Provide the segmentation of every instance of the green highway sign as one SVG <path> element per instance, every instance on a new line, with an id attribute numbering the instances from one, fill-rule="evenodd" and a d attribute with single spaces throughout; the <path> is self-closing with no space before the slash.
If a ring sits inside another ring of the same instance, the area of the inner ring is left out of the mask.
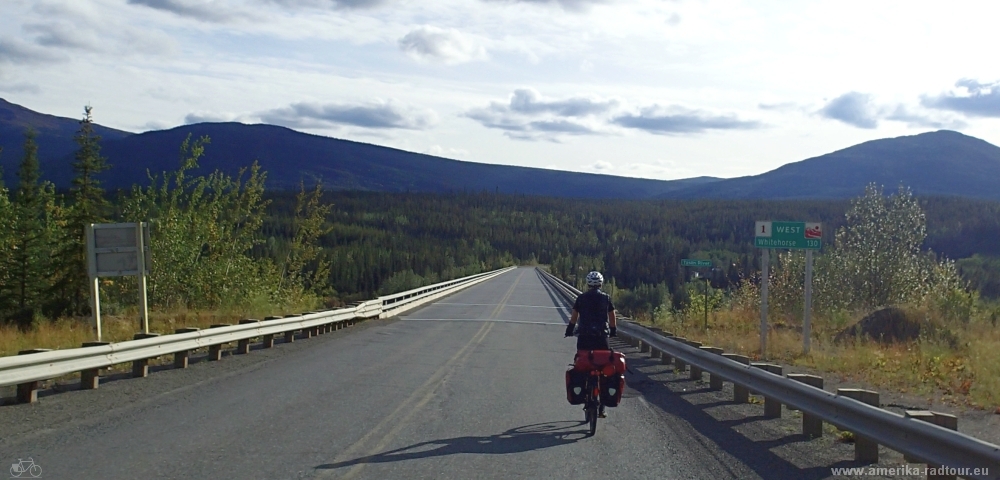
<path id="1" fill-rule="evenodd" d="M 755 247 L 769 249 L 796 249 L 819 250 L 822 245 L 822 228 L 820 223 L 801 222 L 757 221 L 755 225 Z"/>
<path id="2" fill-rule="evenodd" d="M 681 266 L 688 267 L 712 267 L 712 260 L 690 259 L 681 259 Z"/>

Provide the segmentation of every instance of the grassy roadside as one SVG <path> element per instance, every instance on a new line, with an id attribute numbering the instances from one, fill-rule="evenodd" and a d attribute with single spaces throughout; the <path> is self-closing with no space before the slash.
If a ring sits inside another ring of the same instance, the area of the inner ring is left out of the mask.
<path id="1" fill-rule="evenodd" d="M 13 326 L 0 326 L 0 356 L 16 355 L 18 351 L 37 348 L 62 349 L 80 347 L 83 342 L 97 340 L 88 318 L 62 318 L 57 320 L 39 322 L 31 331 L 22 331 Z M 173 333 L 175 329 L 186 327 L 207 328 L 212 324 L 229 323 L 237 323 L 240 319 L 253 318 L 262 319 L 267 316 L 297 313 L 310 310 L 309 306 L 277 307 L 260 306 L 247 309 L 193 310 L 181 309 L 163 312 L 150 312 L 150 332 L 168 334 Z M 113 342 L 131 340 L 134 334 L 140 331 L 138 313 L 132 312 L 119 315 L 110 315 L 102 316 L 102 341 Z"/>
<path id="2" fill-rule="evenodd" d="M 945 402 L 992 410 L 1000 407 L 1000 331 L 987 322 L 972 321 L 969 325 L 952 330 L 956 341 L 948 342 L 928 338 L 905 344 L 882 345 L 868 340 L 839 344 L 831 341 L 843 322 L 820 317 L 815 320 L 810 354 L 803 354 L 801 331 L 777 321 L 769 333 L 767 359 L 787 365 L 803 367 L 838 376 L 842 379 L 860 382 L 876 388 L 937 398 Z M 700 315 L 667 314 L 661 313 L 652 318 L 639 319 L 642 323 L 655 326 L 692 340 L 759 359 L 759 313 L 736 310 L 723 310 L 712 313 L 707 331 Z"/>

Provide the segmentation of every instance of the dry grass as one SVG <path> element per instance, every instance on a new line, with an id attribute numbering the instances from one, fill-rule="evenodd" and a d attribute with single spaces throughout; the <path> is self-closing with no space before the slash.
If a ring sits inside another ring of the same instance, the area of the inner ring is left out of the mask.
<path id="1" fill-rule="evenodd" d="M 41 320 L 32 331 L 23 332 L 12 326 L 0 326 L 0 356 L 16 355 L 18 351 L 36 348 L 60 349 L 80 347 L 83 342 L 97 340 L 88 318 L 64 318 L 53 321 Z M 206 328 L 213 324 L 228 323 L 237 323 L 240 319 L 251 318 L 261 319 L 271 315 L 281 315 L 309 310 L 309 307 L 289 308 L 259 306 L 246 309 L 219 310 L 207 311 L 178 310 L 170 312 L 150 312 L 150 332 L 168 334 L 179 328 L 188 327 Z M 138 314 L 133 312 L 129 314 L 110 316 L 102 316 L 102 341 L 113 342 L 131 340 L 134 334 L 141 331 Z"/>
<path id="2" fill-rule="evenodd" d="M 952 343 L 930 339 L 904 344 L 886 345 L 865 341 L 836 344 L 831 338 L 847 324 L 860 318 L 820 318 L 814 320 L 811 351 L 807 356 L 802 353 L 802 338 L 800 329 L 788 326 L 780 319 L 771 319 L 773 326 L 769 333 L 767 359 L 788 365 L 801 366 L 837 375 L 843 379 L 864 383 L 879 389 L 939 397 L 943 400 L 991 409 L 1000 406 L 1000 328 L 995 328 L 989 322 L 974 319 L 970 324 L 951 329 L 957 341 Z M 705 330 L 700 316 L 694 315 L 690 318 L 676 314 L 661 314 L 645 321 L 681 336 L 759 360 L 759 311 L 717 311 L 710 321 L 710 328 Z"/>

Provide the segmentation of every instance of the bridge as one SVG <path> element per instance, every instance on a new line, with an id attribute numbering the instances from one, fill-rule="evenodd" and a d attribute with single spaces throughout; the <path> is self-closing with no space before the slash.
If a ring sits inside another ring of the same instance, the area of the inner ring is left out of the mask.
<path id="1" fill-rule="evenodd" d="M 153 367 L 149 378 L 106 379 L 98 389 L 43 393 L 38 403 L 0 406 L 0 460 L 10 464 L 29 457 L 44 470 L 42 478 L 565 478 L 827 478 L 833 467 L 854 466 L 854 446 L 836 441 L 831 434 L 814 440 L 796 431 L 801 420 L 790 414 L 778 419 L 763 417 L 759 405 L 733 402 L 731 386 L 716 391 L 679 373 L 620 339 L 613 339 L 613 347 L 628 354 L 627 395 L 599 426 L 596 436 L 588 437 L 581 408 L 567 404 L 562 376 L 575 351 L 575 340 L 562 337 L 569 310 L 564 296 L 535 269 L 521 266 L 394 317 L 368 320 L 303 341 L 253 347 L 249 355 L 228 355 L 217 363 L 193 356 L 190 368 Z"/>

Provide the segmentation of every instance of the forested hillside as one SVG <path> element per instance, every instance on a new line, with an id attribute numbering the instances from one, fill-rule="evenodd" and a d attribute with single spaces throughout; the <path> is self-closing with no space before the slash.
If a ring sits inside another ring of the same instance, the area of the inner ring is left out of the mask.
<path id="1" fill-rule="evenodd" d="M 514 262 L 550 264 L 555 272 L 573 283 L 591 269 L 603 270 L 617 288 L 649 291 L 650 302 L 661 293 L 677 291 L 688 281 L 679 262 L 682 258 L 710 258 L 719 268 L 711 273 L 715 288 L 728 288 L 759 268 L 759 253 L 753 249 L 752 226 L 756 219 L 823 221 L 827 245 L 832 241 L 832 233 L 843 224 L 849 201 L 633 201 L 581 200 L 495 194 L 400 194 L 353 192 L 327 193 L 322 199 L 331 204 L 331 230 L 319 240 L 332 260 L 330 282 L 342 296 L 365 295 L 411 287 L 419 283 Z M 1000 295 L 991 269 L 979 266 L 1000 253 L 1000 246 L 990 240 L 1000 233 L 1000 203 L 950 198 L 919 199 L 927 214 L 928 234 L 926 245 L 940 255 L 957 260 L 979 254 L 959 264 L 980 276 L 971 278 L 987 297 Z M 263 229 L 272 256 L 280 256 L 282 240 L 289 235 L 294 204 L 293 194 L 272 193 L 271 211 Z"/>

